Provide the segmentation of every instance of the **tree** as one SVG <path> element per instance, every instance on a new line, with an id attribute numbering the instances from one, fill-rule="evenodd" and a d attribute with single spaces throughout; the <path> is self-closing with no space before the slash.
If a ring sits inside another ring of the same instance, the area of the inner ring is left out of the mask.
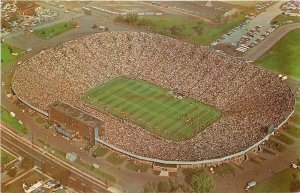
<path id="1" fill-rule="evenodd" d="M 182 31 L 181 28 L 175 25 L 173 25 L 170 27 L 170 31 L 172 35 L 180 35 Z"/>
<path id="2" fill-rule="evenodd" d="M 67 23 L 66 24 L 65 22 L 64 27 L 67 27 Z"/>
<path id="3" fill-rule="evenodd" d="M 202 34 L 204 29 L 203 24 L 203 22 L 198 22 L 196 26 L 193 27 L 194 31 L 199 35 L 201 35 Z"/>
<path id="4" fill-rule="evenodd" d="M 92 27 L 94 29 L 96 29 L 98 27 L 95 23 Z"/>
<path id="5" fill-rule="evenodd" d="M 1 18 L 1 26 L 2 28 L 9 29 L 11 26 L 9 22 L 4 18 Z"/>
<path id="6" fill-rule="evenodd" d="M 15 176 L 17 172 L 16 168 L 14 167 L 12 168 L 11 168 L 7 171 L 7 175 L 10 177 L 15 177 Z"/>
<path id="7" fill-rule="evenodd" d="M 162 181 L 158 183 L 158 191 L 161 192 L 170 192 L 171 191 L 171 187 L 169 182 L 164 182 Z"/>
<path id="8" fill-rule="evenodd" d="M 13 50 L 11 46 L 8 47 L 10 54 L 14 53 L 13 52 Z"/>
<path id="9" fill-rule="evenodd" d="M 215 185 L 211 176 L 210 176 L 204 172 L 199 172 L 193 176 L 192 182 L 192 186 L 195 191 L 200 193 L 204 193 L 211 192 L 215 187 Z"/>
<path id="10" fill-rule="evenodd" d="M 33 159 L 26 157 L 25 156 L 23 160 L 22 160 L 20 165 L 21 169 L 28 170 L 34 167 L 34 163 L 35 164 Z"/>

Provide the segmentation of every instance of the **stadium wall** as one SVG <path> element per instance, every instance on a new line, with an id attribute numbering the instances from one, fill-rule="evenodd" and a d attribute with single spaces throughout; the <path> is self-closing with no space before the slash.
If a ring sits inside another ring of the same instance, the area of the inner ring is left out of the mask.
<path id="1" fill-rule="evenodd" d="M 221 163 L 244 155 L 248 152 L 255 148 L 263 142 L 267 140 L 273 133 L 273 132 L 267 135 L 262 139 L 256 143 L 244 150 L 240 152 L 223 157 L 214 159 L 197 161 L 172 161 L 156 159 L 146 157 L 137 155 L 133 153 L 126 151 L 108 143 L 103 140 L 99 138 L 95 138 L 95 142 L 102 144 L 116 151 L 136 159 L 147 161 L 160 163 L 165 164 L 189 165 L 213 164 Z M 16 95 L 18 99 L 29 107 L 38 112 L 48 117 L 50 116 L 47 112 L 37 108 L 25 100 L 24 100 Z M 292 115 L 294 113 L 295 109 L 293 109 L 293 110 L 287 118 L 279 125 L 274 129 L 274 133 L 276 131 L 285 124 Z M 294 102 L 295 103 L 296 102 L 296 98 Z"/>

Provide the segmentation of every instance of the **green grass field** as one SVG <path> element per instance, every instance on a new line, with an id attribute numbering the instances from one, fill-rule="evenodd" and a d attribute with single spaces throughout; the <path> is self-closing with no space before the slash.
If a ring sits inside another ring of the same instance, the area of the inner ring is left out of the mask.
<path id="1" fill-rule="evenodd" d="M 19 123 L 17 118 L 13 117 L 11 117 L 9 112 L 1 106 L 1 121 L 5 122 L 5 123 L 14 128 L 19 132 L 25 134 L 27 134 L 28 130 L 24 125 L 22 125 Z"/>
<path id="2" fill-rule="evenodd" d="M 294 180 L 295 176 L 295 175 L 299 175 L 299 170 L 291 168 L 287 168 L 289 169 L 284 170 L 269 178 L 263 181 L 257 183 L 257 185 L 249 192 L 290 192 L 291 190 L 291 185 Z"/>
<path id="3" fill-rule="evenodd" d="M 299 81 L 300 81 L 300 29 L 297 29 L 290 32 L 273 46 L 272 48 L 257 60 L 256 63 L 260 66 L 264 68 L 266 68 L 276 72 L 285 74 L 286 75 Z"/>
<path id="4" fill-rule="evenodd" d="M 107 161 L 114 165 L 121 165 L 125 160 L 125 158 L 123 157 L 118 156 L 118 154 L 116 153 L 111 153 L 106 159 Z"/>
<path id="5" fill-rule="evenodd" d="M 145 164 L 138 164 L 131 162 L 133 161 L 128 161 L 128 162 L 125 166 L 127 169 L 132 171 L 144 173 L 150 168 L 150 166 Z"/>
<path id="6" fill-rule="evenodd" d="M 102 147 L 98 147 L 93 151 L 92 155 L 95 157 L 101 157 L 105 155 L 109 150 L 106 148 Z"/>
<path id="7" fill-rule="evenodd" d="M 221 36 L 229 31 L 241 23 L 246 20 L 244 15 L 239 15 L 219 24 L 214 24 L 208 23 L 203 21 L 190 19 L 178 16 L 149 16 L 145 17 L 139 16 L 119 16 L 114 20 L 117 22 L 123 23 L 140 27 L 146 30 L 151 32 L 173 37 L 186 41 L 193 44 L 200 45 L 208 45 L 219 38 Z"/>
<path id="8" fill-rule="evenodd" d="M 21 57 L 22 53 L 23 50 L 19 48 L 13 46 L 6 43 L 1 43 L 1 68 L 2 70 L 6 69 L 9 65 L 10 64 L 15 61 L 19 58 Z M 11 49 L 13 53 L 17 53 L 17 56 L 12 55 L 10 51 L 10 49 Z"/>
<path id="9" fill-rule="evenodd" d="M 1 167 L 7 164 L 16 159 L 14 156 L 3 149 L 1 147 L 0 151 L 1 149 L 0 153 L 1 152 L 0 156 L 1 160 Z"/>
<path id="10" fill-rule="evenodd" d="M 300 17 L 296 16 L 292 16 L 284 15 L 280 14 L 282 15 L 279 15 L 272 20 L 272 24 L 276 24 L 283 25 L 291 22 L 288 21 L 292 21 L 294 23 L 300 23 Z"/>
<path id="11" fill-rule="evenodd" d="M 82 97 L 84 101 L 98 108 L 106 110 L 116 116 L 136 124 L 151 132 L 170 140 L 177 141 L 185 140 L 192 137 L 203 130 L 214 122 L 219 119 L 221 113 L 218 109 L 192 99 L 178 99 L 171 94 L 166 90 L 141 80 L 136 80 L 120 77 L 112 80 L 102 85 L 97 86 L 86 92 Z"/>
<path id="12" fill-rule="evenodd" d="M 47 27 L 39 29 L 33 31 L 34 34 L 40 38 L 44 39 L 51 38 L 52 38 L 67 31 L 72 29 L 76 27 L 77 23 L 72 21 L 68 21 L 70 22 L 65 22 L 57 24 Z"/>
<path id="13" fill-rule="evenodd" d="M 297 138 L 300 138 L 300 126 L 299 128 L 291 125 L 289 125 L 287 129 L 287 132 Z"/>

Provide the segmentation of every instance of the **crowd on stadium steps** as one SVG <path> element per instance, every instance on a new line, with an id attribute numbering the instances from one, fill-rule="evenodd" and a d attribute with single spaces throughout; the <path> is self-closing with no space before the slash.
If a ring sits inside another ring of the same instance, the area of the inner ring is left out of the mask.
<path id="1" fill-rule="evenodd" d="M 223 157 L 241 151 L 257 142 L 268 133 L 266 128 L 272 125 L 277 126 L 287 118 L 294 108 L 294 100 L 292 92 L 275 74 L 265 71 L 245 62 L 228 56 L 220 55 L 206 47 L 198 47 L 184 42 L 160 35 L 140 32 L 108 32 L 81 37 L 40 53 L 25 62 L 17 70 L 13 78 L 13 89 L 19 97 L 27 101 L 36 107 L 45 110 L 52 103 L 59 100 L 83 109 L 88 112 L 105 121 L 105 133 L 103 138 L 106 142 L 130 152 L 143 156 L 166 160 L 179 160 L 183 161 L 202 160 Z M 96 85 L 104 83 L 118 76 L 125 76 L 131 78 L 144 80 L 170 90 L 180 93 L 184 96 L 192 98 L 211 105 L 221 110 L 222 114 L 220 119 L 191 139 L 179 142 L 173 142 L 152 134 L 132 123 L 113 116 L 103 110 L 96 109 L 92 106 L 83 102 L 81 98 L 82 94 Z"/>

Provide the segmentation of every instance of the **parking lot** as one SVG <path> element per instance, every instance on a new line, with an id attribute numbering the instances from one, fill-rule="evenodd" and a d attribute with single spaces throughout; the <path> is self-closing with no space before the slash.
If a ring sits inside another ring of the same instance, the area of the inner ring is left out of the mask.
<path id="1" fill-rule="evenodd" d="M 221 38 L 212 43 L 212 47 L 220 43 L 229 45 L 233 46 L 238 53 L 243 54 L 247 52 L 251 48 L 255 46 L 265 39 L 268 35 L 274 31 L 279 25 L 272 25 L 271 23 L 272 19 L 281 14 L 283 10 L 280 10 L 280 6 L 285 2 L 278 2 L 272 5 L 266 4 L 261 7 L 256 8 L 260 10 L 263 8 L 266 8 L 266 11 L 256 16 L 254 15 L 248 15 L 246 21 L 238 26 L 234 28 L 227 33 L 220 37 Z"/>

